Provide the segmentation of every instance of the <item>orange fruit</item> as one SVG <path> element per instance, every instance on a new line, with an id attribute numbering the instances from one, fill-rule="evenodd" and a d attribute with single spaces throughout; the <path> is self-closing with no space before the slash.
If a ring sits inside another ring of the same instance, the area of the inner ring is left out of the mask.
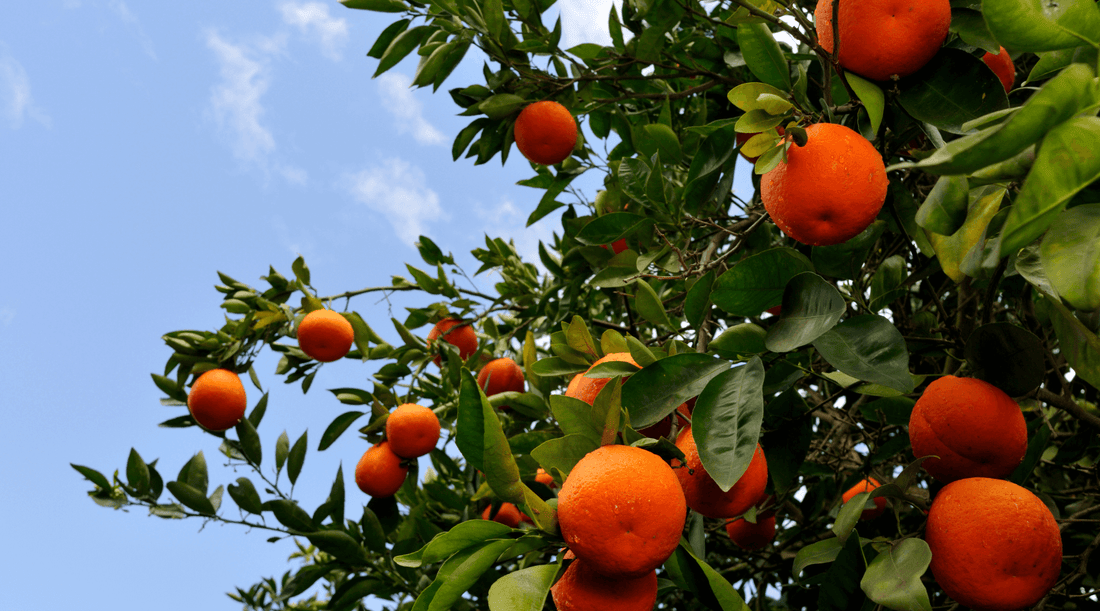
<path id="1" fill-rule="evenodd" d="M 592 569 L 590 563 L 580 559 L 575 559 L 569 565 L 550 591 L 556 608 L 560 611 L 652 611 L 656 603 L 658 584 L 655 569 L 635 578 L 609 578 Z M 571 554 L 567 553 L 565 558 L 569 558 Z"/>
<path id="2" fill-rule="evenodd" d="M 599 393 L 612 378 L 586 378 L 582 372 L 574 376 L 566 388 L 565 396 L 578 399 L 592 405 Z M 610 353 L 594 362 L 590 369 L 596 365 L 613 361 L 630 363 L 638 366 L 628 351 L 627 352 Z"/>
<path id="3" fill-rule="evenodd" d="M 982 59 L 985 64 L 990 67 L 1000 80 L 1006 92 L 1011 91 L 1015 78 L 1015 67 L 1009 54 L 1002 45 L 997 54 L 987 52 L 983 55 Z"/>
<path id="4" fill-rule="evenodd" d="M 500 358 L 491 361 L 482 368 L 477 377 L 477 382 L 488 397 L 505 392 L 523 392 L 525 388 L 525 380 L 523 370 L 510 358 Z M 508 409 L 508 406 L 502 406 L 503 409 Z"/>
<path id="5" fill-rule="evenodd" d="M 884 81 L 895 75 L 901 77 L 914 73 L 926 64 L 938 52 L 948 33 L 951 20 L 951 8 L 949 0 L 839 0 L 840 42 L 839 64 L 844 68 L 872 80 Z M 818 0 L 815 12 L 815 25 L 819 44 L 829 53 L 833 52 L 832 0 Z"/>
<path id="6" fill-rule="evenodd" d="M 322 362 L 332 362 L 344 357 L 349 352 L 354 340 L 354 331 L 350 322 L 337 312 L 322 309 L 313 311 L 306 315 L 299 324 L 297 334 L 299 345 L 302 351 L 315 360 Z"/>
<path id="7" fill-rule="evenodd" d="M 458 348 L 460 357 L 465 360 L 477 350 L 478 341 L 472 326 L 457 319 L 447 318 L 437 323 L 427 335 L 427 344 L 430 349 L 434 341 L 438 338 Z M 440 354 L 433 359 L 436 365 L 441 366 L 442 359 Z"/>
<path id="8" fill-rule="evenodd" d="M 724 519 L 741 515 L 763 498 L 768 478 L 767 463 L 762 449 L 758 444 L 748 468 L 742 477 L 725 493 L 710 476 L 702 465 L 691 427 L 685 427 L 677 436 L 676 445 L 685 455 L 686 464 L 674 469 L 684 493 L 688 507 L 707 517 Z M 680 462 L 674 459 L 674 468 Z"/>
<path id="9" fill-rule="evenodd" d="M 212 369 L 201 374 L 193 383 L 187 398 L 188 409 L 193 419 L 205 429 L 215 432 L 225 431 L 235 426 L 244 416 L 247 405 L 246 393 L 238 375 L 226 369 Z"/>
<path id="10" fill-rule="evenodd" d="M 1051 512 L 1041 500 L 1029 491 L 1008 481 L 978 477 L 958 480 L 945 486 L 934 498 L 928 516 L 925 538 L 932 552 L 931 570 L 940 586 L 956 602 L 976 610 L 1014 610 L 1030 607 L 1050 591 L 1058 579 L 1062 561 L 1062 543 L 1059 528 Z"/>
<path id="11" fill-rule="evenodd" d="M 530 521 L 522 519 L 527 517 L 520 512 L 518 508 L 512 503 L 502 502 L 496 514 L 490 518 L 490 513 L 492 509 L 492 505 L 487 506 L 482 514 L 482 519 L 487 520 L 492 520 L 510 527 L 511 528 L 517 528 L 521 521 Z"/>
<path id="12" fill-rule="evenodd" d="M 677 547 L 685 524 L 687 507 L 675 474 L 668 464 L 656 455 L 636 447 L 608 444 L 590 452 L 573 467 L 559 493 L 557 515 L 562 536 L 577 558 L 589 564 L 592 570 L 611 578 L 639 578 L 661 566 Z"/>
<path id="13" fill-rule="evenodd" d="M 557 488 L 557 485 L 552 476 L 541 467 L 537 469 L 535 480 L 537 482 L 543 484 L 552 489 Z"/>
<path id="14" fill-rule="evenodd" d="M 402 458 L 394 453 L 387 441 L 383 441 L 368 449 L 361 458 L 356 467 L 355 474 L 355 480 L 358 487 L 365 493 L 373 497 L 389 497 L 394 495 L 404 483 L 409 468 L 401 465 Z"/>
<path id="15" fill-rule="evenodd" d="M 930 383 L 914 406 L 909 424 L 909 436 L 915 457 L 934 455 L 940 457 L 927 459 L 922 465 L 935 479 L 945 483 L 969 477 L 1005 478 L 1022 462 L 1027 446 L 1027 428 L 1021 409 L 1007 394 L 989 383 L 973 378 L 960 378 L 948 375 Z"/>
<path id="16" fill-rule="evenodd" d="M 726 528 L 727 533 L 733 543 L 738 547 L 747 551 L 758 551 L 765 548 L 774 540 L 776 531 L 776 518 L 774 513 L 766 516 L 758 515 L 756 523 L 751 523 L 742 518 L 727 523 Z"/>
<path id="17" fill-rule="evenodd" d="M 622 238 L 610 244 L 610 250 L 612 250 L 614 254 L 618 254 L 628 249 L 629 247 L 627 243 L 626 238 Z M 609 249 L 609 245 L 602 245 L 600 246 L 606 250 Z"/>
<path id="18" fill-rule="evenodd" d="M 842 502 L 846 503 L 855 496 L 863 492 L 870 492 L 882 485 L 879 481 L 872 477 L 868 477 L 845 492 L 842 496 Z M 883 497 L 877 497 L 873 499 L 875 507 L 871 509 L 866 509 L 861 513 L 860 520 L 871 520 L 878 517 L 885 511 L 886 505 L 886 499 Z"/>
<path id="19" fill-rule="evenodd" d="M 569 110 L 559 103 L 552 101 L 540 101 L 526 106 L 515 120 L 514 137 L 517 147 L 524 156 L 532 162 L 544 165 L 554 165 L 569 157 L 576 143 L 578 132 L 576 122 Z"/>
<path id="20" fill-rule="evenodd" d="M 408 459 L 416 458 L 429 453 L 434 449 L 439 439 L 441 427 L 437 416 L 430 408 L 408 403 L 397 406 L 389 415 L 385 424 L 386 437 L 393 452 L 400 457 Z"/>
<path id="21" fill-rule="evenodd" d="M 883 159 L 868 141 L 852 129 L 837 124 L 819 123 L 806 128 L 808 140 L 804 147 L 792 146 L 787 152 L 787 159 L 761 177 L 761 198 L 767 211 L 777 226 L 790 237 L 804 244 L 818 246 L 840 244 L 859 234 L 875 220 L 885 200 L 888 184 Z"/>

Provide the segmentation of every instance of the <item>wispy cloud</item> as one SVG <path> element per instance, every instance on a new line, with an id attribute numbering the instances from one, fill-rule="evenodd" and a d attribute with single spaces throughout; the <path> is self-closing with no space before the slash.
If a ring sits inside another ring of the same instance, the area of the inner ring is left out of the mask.
<path id="1" fill-rule="evenodd" d="M 332 17 L 329 13 L 329 6 L 320 2 L 283 2 L 279 6 L 284 22 L 295 27 L 304 35 L 316 41 L 320 46 L 324 55 L 335 61 L 341 59 L 341 50 L 349 39 L 348 26 L 345 19 Z"/>
<path id="2" fill-rule="evenodd" d="M 0 117 L 10 128 L 17 129 L 21 127 L 26 116 L 31 117 L 48 128 L 51 124 L 50 118 L 40 109 L 36 105 L 32 97 L 30 81 L 23 67 L 8 51 L 4 44 L 0 42 Z"/>
<path id="3" fill-rule="evenodd" d="M 398 132 L 402 134 L 411 133 L 415 140 L 422 144 L 440 145 L 447 142 L 447 138 L 424 118 L 422 105 L 409 87 L 411 83 L 410 77 L 400 73 L 388 72 L 376 79 L 384 106 L 397 120 L 396 125 Z"/>
<path id="4" fill-rule="evenodd" d="M 512 241 L 517 253 L 525 263 L 532 263 L 544 270 L 539 256 L 538 247 L 540 240 L 548 245 L 553 243 L 553 222 L 541 222 L 526 228 L 526 221 L 531 211 L 521 209 L 509 199 L 501 198 L 497 203 L 490 205 L 478 203 L 473 206 L 475 215 L 482 223 L 481 233 L 491 236 L 498 236 Z"/>
<path id="5" fill-rule="evenodd" d="M 151 40 L 144 30 L 139 20 L 122 0 L 111 0 L 109 7 L 133 33 L 137 39 L 143 50 L 151 59 L 156 60 L 158 59 Z"/>
<path id="6" fill-rule="evenodd" d="M 207 31 L 206 42 L 218 61 L 221 80 L 211 91 L 210 111 L 217 126 L 238 160 L 267 172 L 274 171 L 293 184 L 305 184 L 308 178 L 305 170 L 276 162 L 272 158 L 277 148 L 274 136 L 263 121 L 265 110 L 262 100 L 271 83 L 270 56 L 281 53 L 286 41 L 279 38 L 261 38 L 250 44 L 233 44 L 214 31 Z"/>
<path id="7" fill-rule="evenodd" d="M 558 4 L 561 8 L 562 32 L 562 44 L 564 49 L 583 43 L 591 43 L 603 45 L 610 45 L 612 41 L 608 27 L 608 18 L 612 5 L 616 7 L 621 15 L 622 0 L 564 0 Z M 627 41 L 632 37 L 631 33 L 624 28 L 624 36 Z"/>
<path id="8" fill-rule="evenodd" d="M 441 208 L 438 195 L 426 185 L 426 175 L 418 168 L 398 158 L 383 160 L 382 165 L 368 168 L 347 177 L 348 189 L 355 199 L 388 220 L 401 241 L 411 247 L 418 237 L 427 233 L 426 227 L 429 223 L 448 220 L 449 216 Z"/>

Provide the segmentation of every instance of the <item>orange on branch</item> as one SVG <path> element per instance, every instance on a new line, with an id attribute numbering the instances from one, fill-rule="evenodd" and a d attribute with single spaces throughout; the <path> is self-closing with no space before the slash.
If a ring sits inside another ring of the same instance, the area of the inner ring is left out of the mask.
<path id="1" fill-rule="evenodd" d="M 523 392 L 525 388 L 525 380 L 523 370 L 510 358 L 500 358 L 491 361 L 484 366 L 477 376 L 477 382 L 487 397 L 506 392 Z M 508 409 L 508 406 L 502 406 L 503 409 Z"/>
<path id="2" fill-rule="evenodd" d="M 872 477 L 868 477 L 845 492 L 842 496 L 842 502 L 846 503 L 857 495 L 863 492 L 870 492 L 882 485 L 879 481 Z M 860 520 L 871 520 L 878 517 L 885 511 L 886 505 L 886 499 L 882 496 L 873 498 L 874 508 L 866 509 L 860 515 Z"/>
<path id="3" fill-rule="evenodd" d="M 423 406 L 408 403 L 397 406 L 389 415 L 385 424 L 386 437 L 393 452 L 399 456 L 409 459 L 422 456 L 434 449 L 439 439 L 441 428 L 438 418 L 432 410 Z"/>
<path id="4" fill-rule="evenodd" d="M 187 405 L 192 418 L 205 429 L 215 432 L 225 431 L 235 426 L 244 416 L 247 405 L 246 393 L 238 375 L 226 369 L 215 369 L 202 373 L 193 384 L 187 398 Z"/>
<path id="5" fill-rule="evenodd" d="M 945 483 L 969 477 L 1004 478 L 1011 474 L 1022 460 L 1027 449 L 1027 428 L 1021 409 L 1007 394 L 991 384 L 974 378 L 960 378 L 948 375 L 933 381 L 916 402 L 909 423 L 909 437 L 915 457 L 936 455 L 921 464 L 936 479 Z"/>
<path id="6" fill-rule="evenodd" d="M 1052 513 L 1040 499 L 1029 491 L 1008 481 L 979 477 L 958 480 L 945 486 L 935 497 L 929 511 L 925 539 L 932 553 L 931 570 L 940 586 L 956 602 L 976 610 L 1007 611 L 1030 607 L 1047 594 L 1058 580 L 1062 562 L 1062 544 L 1060 531 Z"/>
<path id="7" fill-rule="evenodd" d="M 702 464 L 692 430 L 690 426 L 680 431 L 676 440 L 676 445 L 685 455 L 685 465 L 678 466 L 679 461 L 674 459 L 674 471 L 682 487 L 688 507 L 707 517 L 724 519 L 741 515 L 763 498 L 768 478 L 767 463 L 762 449 L 758 443 L 747 470 L 729 490 L 724 492 L 711 477 Z"/>
<path id="8" fill-rule="evenodd" d="M 427 343 L 429 350 L 436 339 L 440 339 L 458 348 L 460 358 L 465 360 L 477 350 L 478 344 L 477 337 L 471 325 L 463 323 L 460 319 L 447 318 L 436 323 L 427 336 Z M 441 366 L 442 358 L 438 355 L 432 360 L 437 366 Z"/>
<path id="9" fill-rule="evenodd" d="M 577 136 L 577 126 L 574 118 L 567 108 L 554 101 L 540 101 L 526 106 L 515 120 L 514 137 L 518 149 L 530 161 L 544 165 L 554 165 L 568 158 L 576 144 Z"/>
<path id="10" fill-rule="evenodd" d="M 492 505 L 487 506 L 481 515 L 482 519 L 495 521 L 513 528 L 517 528 L 522 521 L 530 522 L 531 520 L 524 514 L 512 503 L 502 502 L 497 512 L 490 517 L 490 513 L 492 509 Z"/>
<path id="11" fill-rule="evenodd" d="M 756 523 L 752 523 L 742 518 L 727 523 L 726 528 L 727 533 L 731 540 L 737 547 L 749 551 L 758 551 L 765 548 L 774 540 L 776 531 L 776 518 L 773 512 L 766 516 L 758 515 Z"/>
<path id="12" fill-rule="evenodd" d="M 761 177 L 761 200 L 775 224 L 788 236 L 804 244 L 815 246 L 824 246 L 842 243 L 859 234 L 873 222 L 881 209 L 886 197 L 888 182 L 882 157 L 868 141 L 852 129 L 837 124 L 819 123 L 805 128 L 808 140 L 804 147 L 791 146 L 787 153 L 787 159 Z"/>
<path id="13" fill-rule="evenodd" d="M 682 490 L 672 469 L 658 456 L 640 448 L 621 445 L 607 445 L 590 452 L 576 464 L 563 484 L 558 499 L 557 515 L 562 536 L 572 551 L 595 571 L 612 578 L 639 578 L 661 566 L 677 547 L 686 519 L 687 508 Z"/>
<path id="14" fill-rule="evenodd" d="M 652 570 L 638 577 L 630 578 L 609 578 L 592 569 L 591 564 L 579 558 L 572 561 L 563 574 L 550 590 L 557 611 L 652 611 L 655 605 L 658 587 L 656 571 Z M 567 553 L 565 557 L 570 558 L 573 554 Z"/>
<path id="15" fill-rule="evenodd" d="M 403 484 L 408 472 L 408 468 L 401 465 L 402 458 L 394 453 L 387 441 L 383 441 L 368 449 L 362 456 L 355 469 L 355 481 L 360 490 L 373 497 L 381 498 L 393 496 Z"/>
<path id="16" fill-rule="evenodd" d="M 311 312 L 305 316 L 298 326 L 297 335 L 300 349 L 313 359 L 322 362 L 332 362 L 344 357 L 349 351 L 354 341 L 354 331 L 350 322 L 337 312 L 323 309 Z"/>
<path id="17" fill-rule="evenodd" d="M 885 81 L 894 76 L 902 77 L 912 74 L 928 63 L 941 47 L 948 33 L 951 21 L 951 8 L 949 0 L 839 0 L 839 64 L 845 69 L 872 80 Z M 818 0 L 814 15 L 818 42 L 826 52 L 832 53 L 834 48 L 833 0 Z"/>
<path id="18" fill-rule="evenodd" d="M 987 52 L 983 55 L 982 60 L 999 78 L 1006 92 L 1011 91 L 1015 78 L 1015 67 L 1009 54 L 1002 45 L 996 54 Z"/>

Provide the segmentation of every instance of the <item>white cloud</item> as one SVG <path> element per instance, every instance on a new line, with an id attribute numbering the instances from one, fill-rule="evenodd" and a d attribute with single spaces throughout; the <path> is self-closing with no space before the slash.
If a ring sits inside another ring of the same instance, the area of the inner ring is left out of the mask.
<path id="1" fill-rule="evenodd" d="M 525 263 L 532 263 L 544 270 L 539 254 L 538 247 L 540 240 L 549 246 L 553 243 L 553 222 L 541 222 L 526 228 L 526 221 L 531 211 L 519 209 L 510 199 L 503 198 L 491 207 L 480 203 L 474 205 L 475 216 L 483 223 L 481 232 L 490 236 L 513 241 L 515 249 Z"/>
<path id="2" fill-rule="evenodd" d="M 13 308 L 0 308 L 0 325 L 5 327 L 11 324 L 14 319 L 16 315 L 16 311 Z"/>
<path id="3" fill-rule="evenodd" d="M 122 0 L 112 0 L 109 4 L 110 9 L 132 30 L 143 50 L 151 59 L 157 60 L 157 56 L 153 47 L 152 41 L 145 32 L 139 20 Z"/>
<path id="4" fill-rule="evenodd" d="M 12 128 L 17 129 L 21 127 L 25 116 L 29 116 L 45 126 L 49 127 L 51 123 L 49 117 L 35 105 L 31 92 L 30 81 L 22 65 L 8 53 L 6 46 L 0 43 L 0 118 Z"/>
<path id="5" fill-rule="evenodd" d="M 370 209 L 382 215 L 389 221 L 400 240 L 411 247 L 420 235 L 426 234 L 426 224 L 438 221 L 447 221 L 449 217 L 440 206 L 438 195 L 426 185 L 426 176 L 420 169 L 400 159 L 392 158 L 383 161 L 381 166 L 370 167 L 348 177 L 348 189 L 356 200 L 364 204 Z"/>
<path id="6" fill-rule="evenodd" d="M 608 19 L 612 4 L 621 12 L 622 0 L 564 0 L 558 4 L 561 8 L 562 30 L 562 48 L 569 48 L 584 43 L 593 43 L 607 46 L 611 44 L 611 38 L 608 27 Z M 624 37 L 628 41 L 633 35 L 624 28 Z"/>
<path id="7" fill-rule="evenodd" d="M 315 39 L 322 49 L 323 54 L 334 61 L 341 59 L 341 50 L 349 38 L 347 22 L 342 18 L 334 18 L 329 15 L 329 6 L 320 2 L 283 2 L 279 6 L 284 22 L 292 26 L 296 26 L 300 32 L 310 38 Z"/>
<path id="8" fill-rule="evenodd" d="M 424 118 L 422 105 L 409 87 L 411 78 L 400 73 L 388 72 L 377 78 L 379 90 L 384 106 L 397 120 L 396 125 L 398 132 L 402 134 L 411 133 L 416 141 L 422 144 L 440 145 L 447 142 L 447 138 Z"/>

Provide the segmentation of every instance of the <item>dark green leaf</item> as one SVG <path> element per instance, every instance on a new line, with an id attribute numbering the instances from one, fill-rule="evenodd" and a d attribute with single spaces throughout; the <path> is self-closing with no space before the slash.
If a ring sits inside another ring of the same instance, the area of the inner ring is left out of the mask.
<path id="1" fill-rule="evenodd" d="M 514 503 L 524 502 L 523 491 L 525 487 L 520 480 L 519 469 L 511 452 L 496 412 L 489 404 L 469 370 L 462 369 L 457 427 L 456 445 L 469 464 L 484 472 L 490 488 L 503 500 Z"/>
<path id="2" fill-rule="evenodd" d="M 891 609 L 913 611 L 931 611 L 931 606 L 926 588 L 920 579 L 929 567 L 932 555 L 928 545 L 924 540 L 915 538 L 905 538 L 891 545 L 889 549 L 875 557 L 868 566 L 859 585 L 870 600 Z"/>
<path id="3" fill-rule="evenodd" d="M 70 463 L 71 466 L 99 488 L 105 490 L 111 490 L 112 487 L 109 481 L 99 472 L 93 469 L 83 466 Z"/>
<path id="4" fill-rule="evenodd" d="M 638 282 L 634 285 L 637 289 L 635 295 L 635 306 L 640 316 L 650 323 L 667 329 L 672 328 L 672 324 L 660 298 L 648 282 L 643 280 Z"/>
<path id="5" fill-rule="evenodd" d="M 1100 203 L 1074 206 L 1058 216 L 1044 237 L 1040 249 L 1042 265 L 1050 282 L 1062 297 L 1078 310 L 1089 311 L 1100 308 Z"/>
<path id="6" fill-rule="evenodd" d="M 488 592 L 488 602 L 490 611 L 541 611 L 559 569 L 559 564 L 545 564 L 525 568 L 505 575 L 493 583 Z"/>
<path id="7" fill-rule="evenodd" d="M 289 438 L 285 430 L 284 430 L 277 439 L 275 452 L 276 470 L 276 474 L 280 473 L 285 463 L 289 449 Z"/>
<path id="8" fill-rule="evenodd" d="M 177 382 L 167 377 L 156 374 L 151 374 L 152 379 L 159 389 L 171 398 L 181 402 L 187 403 L 187 394 L 180 386 Z"/>
<path id="9" fill-rule="evenodd" d="M 290 500 L 282 499 L 276 499 L 263 503 L 264 510 L 271 511 L 279 522 L 285 526 L 294 530 L 305 533 L 312 532 L 316 530 L 315 526 L 310 515 L 295 502 Z"/>
<path id="10" fill-rule="evenodd" d="M 791 88 L 790 71 L 782 51 L 774 36 L 765 23 L 742 23 L 737 28 L 737 41 L 749 70 L 762 81 L 785 92 Z"/>
<path id="11" fill-rule="evenodd" d="M 167 489 L 185 506 L 203 515 L 215 515 L 215 509 L 211 502 L 202 491 L 186 483 L 178 481 L 167 482 Z"/>
<path id="12" fill-rule="evenodd" d="M 930 231 L 944 235 L 952 235 L 961 227 L 966 218 L 969 201 L 969 185 L 966 176 L 941 176 L 917 212 L 916 221 L 918 225 Z"/>
<path id="13" fill-rule="evenodd" d="M 765 344 L 768 350 L 775 352 L 788 352 L 810 343 L 835 326 L 845 311 L 844 299 L 834 287 L 813 272 L 804 272 L 793 277 L 784 289 L 782 308 L 778 321 L 768 330 Z"/>
<path id="14" fill-rule="evenodd" d="M 262 502 L 252 482 L 247 477 L 240 477 L 233 483 L 229 484 L 227 489 L 230 496 L 241 509 L 250 513 L 258 515 L 262 514 L 263 510 Z"/>
<path id="15" fill-rule="evenodd" d="M 761 327 L 753 323 L 742 323 L 727 329 L 723 332 L 710 343 L 709 348 L 725 358 L 732 359 L 737 359 L 744 355 L 761 353 L 767 351 L 766 342 L 767 332 Z"/>
<path id="16" fill-rule="evenodd" d="M 598 217 L 590 222 L 576 235 L 576 239 L 583 244 L 596 245 L 608 245 L 621 238 L 629 236 L 641 228 L 652 224 L 652 220 L 641 215 L 624 212 L 614 212 Z"/>
<path id="17" fill-rule="evenodd" d="M 1060 351 L 1076 374 L 1095 387 L 1100 387 L 1100 339 L 1057 299 L 1047 295 L 1046 300 L 1052 308 L 1050 314 L 1052 324 L 1058 338 Z"/>
<path id="18" fill-rule="evenodd" d="M 248 418 L 242 418 L 236 425 L 235 429 L 241 445 L 241 450 L 250 462 L 257 465 L 262 464 L 262 448 L 259 435 L 252 423 Z"/>
<path id="19" fill-rule="evenodd" d="M 148 467 L 136 450 L 132 448 L 128 458 L 126 472 L 129 486 L 137 491 L 138 496 L 142 496 L 149 490 L 150 484 L 150 475 Z"/>
<path id="20" fill-rule="evenodd" d="M 686 294 L 684 308 L 684 315 L 692 327 L 697 328 L 701 325 L 709 309 L 710 303 L 710 294 L 715 281 L 714 271 L 709 271 L 696 280 Z"/>
<path id="21" fill-rule="evenodd" d="M 353 423 L 359 418 L 364 415 L 364 412 L 354 411 L 350 411 L 342 414 L 334 419 L 326 429 L 322 436 L 318 449 L 318 451 L 323 451 L 333 444 L 347 429 Z"/>
<path id="22" fill-rule="evenodd" d="M 1100 42 L 1100 12 L 1094 2 L 1084 1 L 1050 2 L 1039 2 L 1031 0 L 982 0 L 982 12 L 991 34 L 1001 44 L 1016 51 L 1039 52 L 1075 47 L 1085 43 L 1097 46 Z"/>
<path id="23" fill-rule="evenodd" d="M 287 466 L 288 476 L 292 484 L 296 483 L 298 477 L 301 471 L 306 455 L 308 443 L 308 431 L 304 431 L 289 452 Z"/>
<path id="24" fill-rule="evenodd" d="M 377 12 L 389 13 L 402 12 L 408 9 L 408 6 L 399 0 L 338 0 L 348 8 L 366 10 Z"/>
<path id="25" fill-rule="evenodd" d="M 718 307 L 734 316 L 756 316 L 769 307 L 780 304 L 786 284 L 796 275 L 805 271 L 812 271 L 812 265 L 805 256 L 790 248 L 776 248 L 747 257 L 736 264 L 718 278 L 711 294 L 711 299 Z"/>
<path id="26" fill-rule="evenodd" d="M 549 440 L 531 451 L 531 455 L 548 473 L 552 473 L 551 469 L 555 468 L 567 475 L 580 459 L 590 452 L 600 447 L 598 438 L 593 440 L 592 435 L 568 434 L 566 436 Z"/>
<path id="27" fill-rule="evenodd" d="M 962 125 L 985 114 L 1008 107 L 1008 102 L 1003 86 L 997 76 L 979 59 L 962 50 L 954 49 L 943 49 L 916 74 L 902 80 L 900 86 L 902 91 L 898 101 L 907 112 L 916 119 L 953 133 L 963 133 Z"/>
<path id="28" fill-rule="evenodd" d="M 846 320 L 821 336 L 814 342 L 814 346 L 825 360 L 841 371 L 856 378 L 883 385 L 907 393 L 913 391 L 914 383 L 908 368 L 908 352 L 903 338 L 897 328 L 886 319 L 876 315 L 863 315 Z"/>
<path id="29" fill-rule="evenodd" d="M 1046 366 L 1041 356 L 1045 350 L 1041 342 L 1035 335 L 1023 328 L 1006 322 L 986 324 L 974 330 L 966 343 L 965 356 L 973 371 L 973 376 L 996 386 L 1012 397 L 1023 396 L 1039 386 L 1045 377 Z"/>
<path id="30" fill-rule="evenodd" d="M 364 565 L 368 563 L 369 558 L 365 550 L 349 535 L 345 532 L 336 530 L 321 530 L 306 535 L 309 541 L 319 549 L 334 556 L 338 559 L 353 565 Z"/>
<path id="31" fill-rule="evenodd" d="M 764 406 L 762 391 L 764 372 L 763 364 L 758 357 L 753 357 L 748 364 L 721 372 L 710 381 L 699 396 L 693 412 L 692 429 L 702 463 L 707 472 L 723 491 L 728 491 L 746 471 L 753 458 L 759 439 Z"/>
<path id="32" fill-rule="evenodd" d="M 886 222 L 877 219 L 866 229 L 854 238 L 838 245 L 812 248 L 811 257 L 814 268 L 818 273 L 838 279 L 854 279 L 858 277 L 870 251 L 886 227 Z"/>
<path id="33" fill-rule="evenodd" d="M 402 32 L 395 37 L 382 55 L 373 77 L 377 77 L 390 69 L 407 56 L 411 51 L 422 43 L 436 28 L 430 26 L 422 25 Z"/>
<path id="34" fill-rule="evenodd" d="M 730 362 L 702 354 L 694 353 L 685 353 L 659 360 L 630 377 L 622 387 L 622 402 L 628 409 L 632 426 L 636 429 L 654 425 L 687 400 L 700 394 L 712 378 L 729 369 Z"/>

